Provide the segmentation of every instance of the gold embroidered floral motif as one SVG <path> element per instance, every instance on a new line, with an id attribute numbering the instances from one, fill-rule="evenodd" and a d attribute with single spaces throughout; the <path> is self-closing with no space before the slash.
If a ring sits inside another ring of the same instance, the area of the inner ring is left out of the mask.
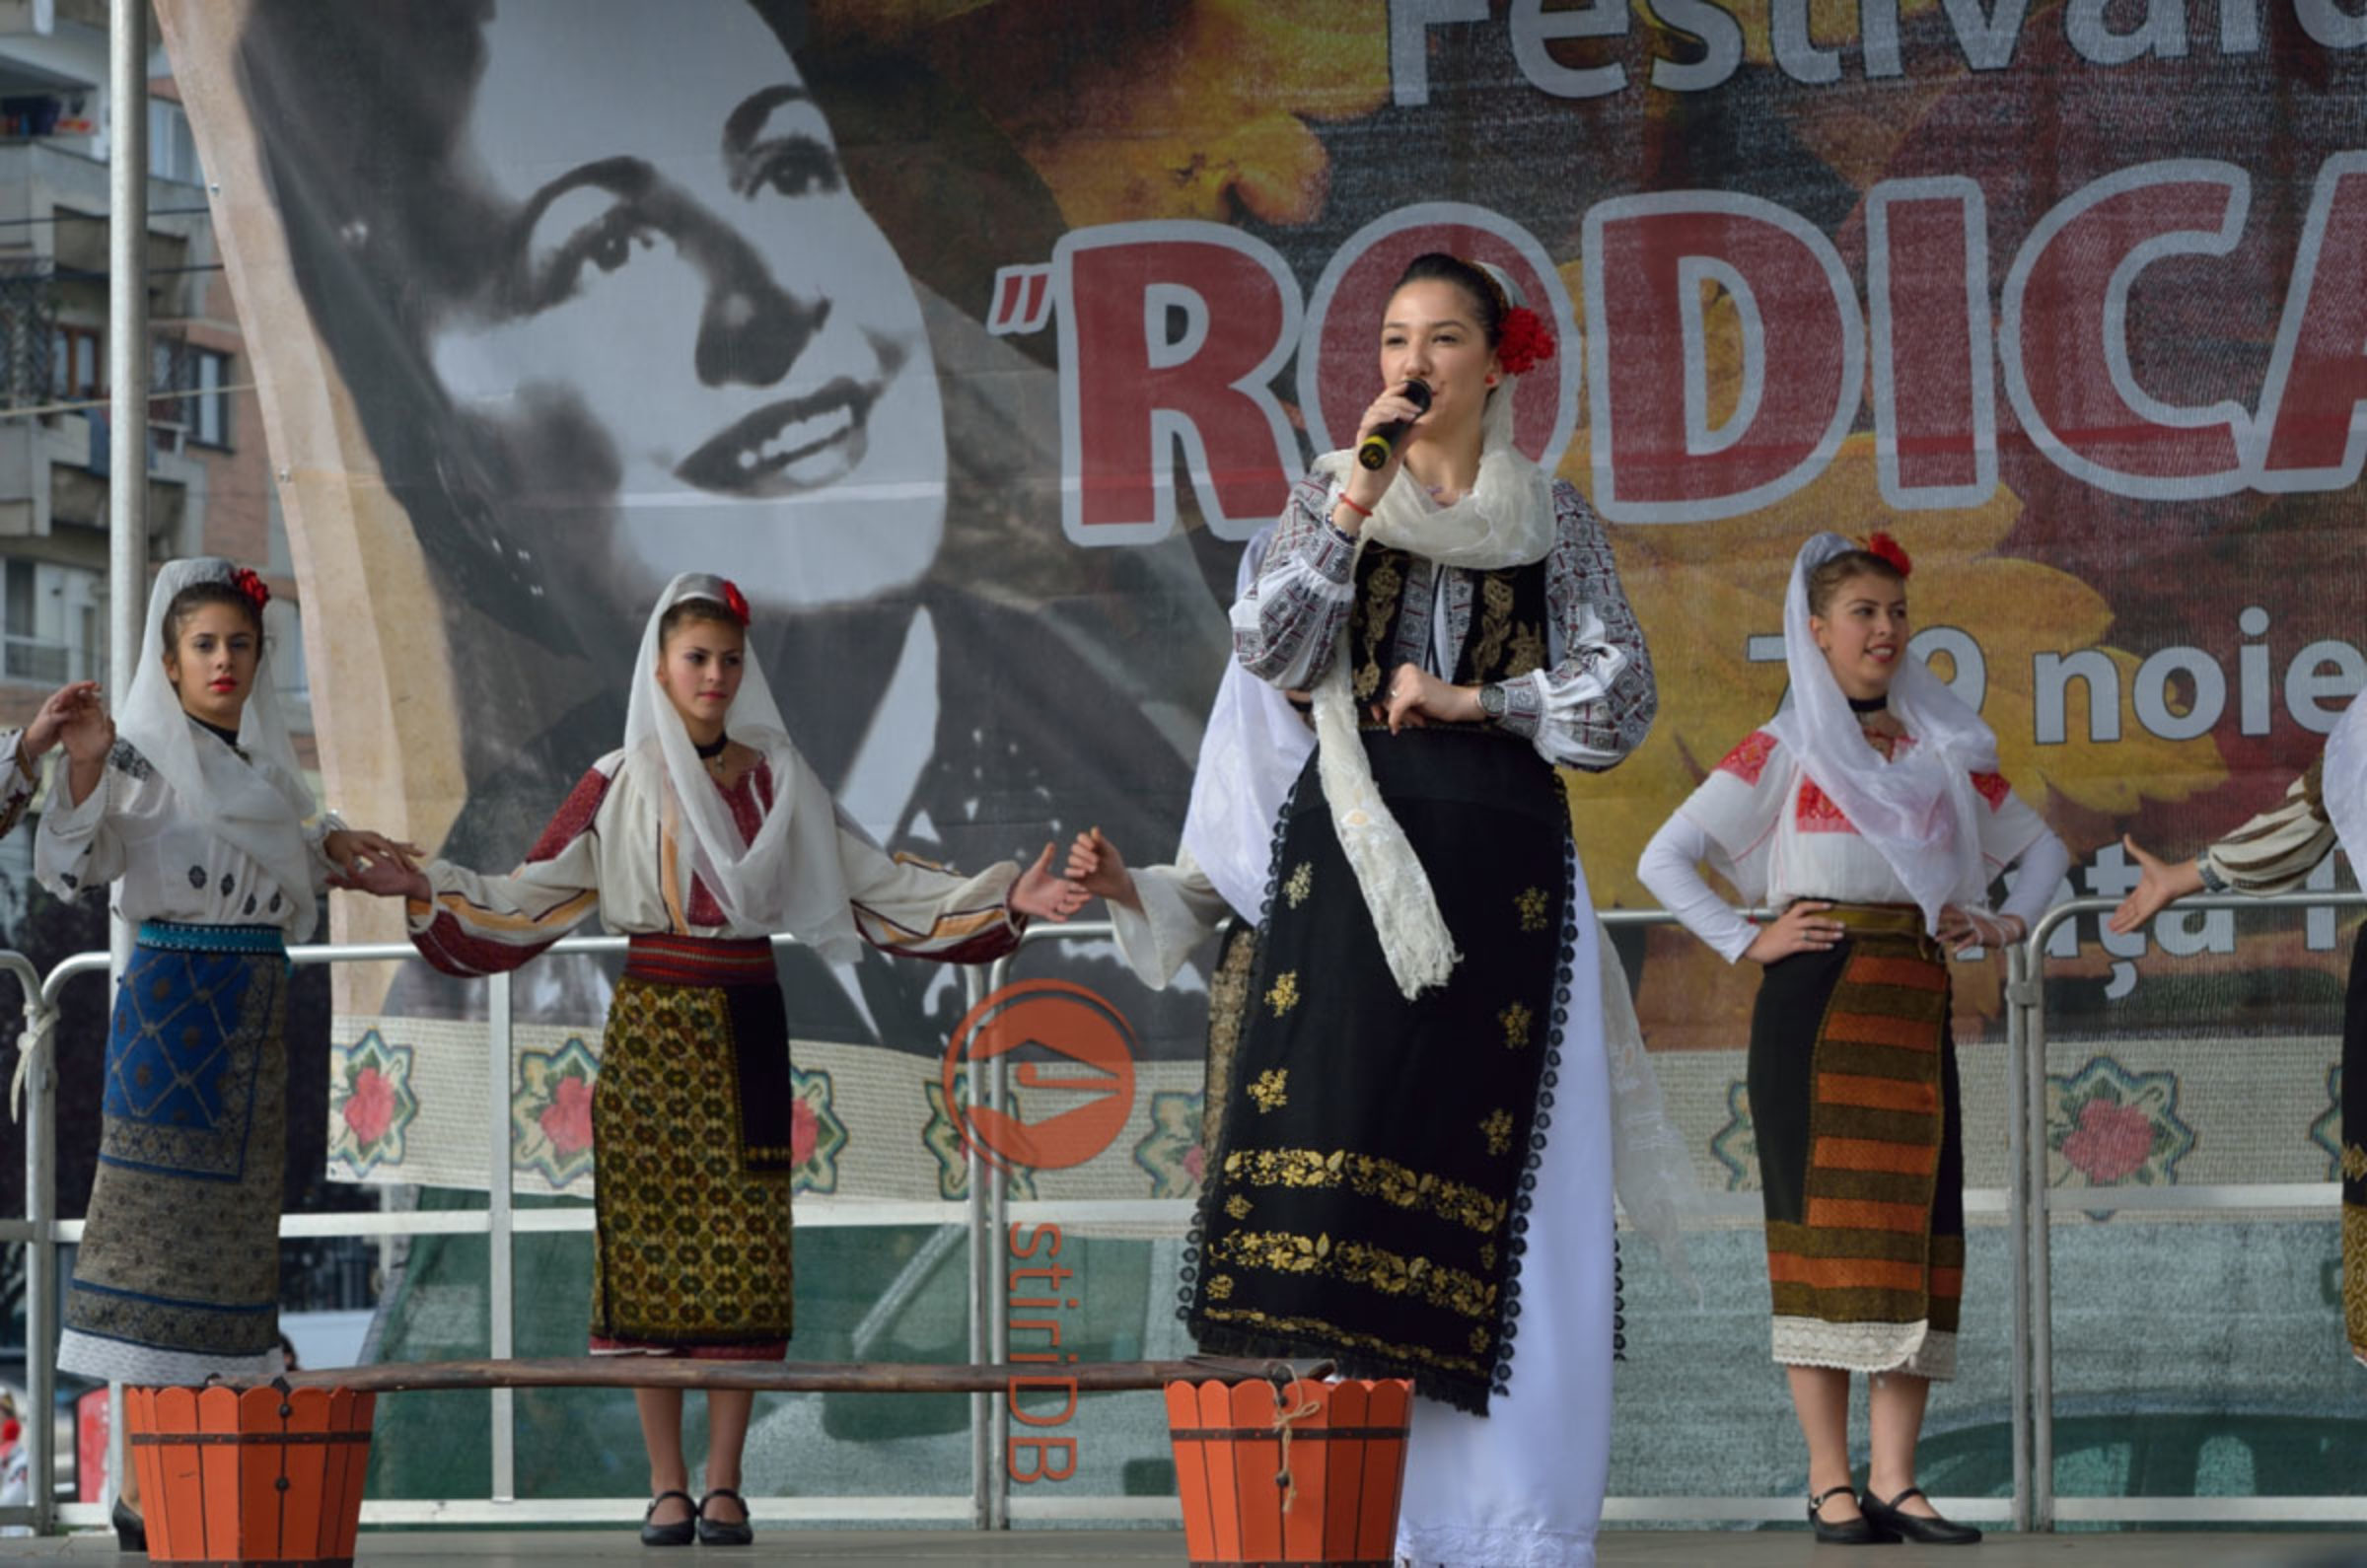
<path id="1" fill-rule="evenodd" d="M 1302 905 L 1310 894 L 1312 887 L 1312 862 L 1302 862 L 1291 874 L 1284 887 L 1284 891 L 1288 902 L 1293 909 Z"/>
<path id="2" fill-rule="evenodd" d="M 1249 1087 L 1247 1093 L 1261 1111 L 1270 1112 L 1287 1104 L 1286 1092 L 1287 1069 L 1269 1069 L 1257 1077 Z"/>
<path id="3" fill-rule="evenodd" d="M 1299 999 L 1299 989 L 1295 969 L 1278 976 L 1267 993 L 1266 1000 L 1277 1018 L 1286 1015 Z"/>
<path id="4" fill-rule="evenodd" d="M 1531 1028 L 1535 1015 L 1523 1004 L 1515 1002 L 1497 1016 L 1505 1029 L 1505 1043 L 1508 1048 L 1526 1047 L 1531 1041 Z"/>
<path id="5" fill-rule="evenodd" d="M 1291 1232 L 1240 1232 L 1219 1239 L 1208 1248 L 1212 1259 L 1292 1274 L 1321 1274 L 1390 1296 L 1404 1296 L 1477 1320 L 1493 1318 L 1498 1288 L 1466 1271 L 1437 1264 L 1427 1257 L 1408 1257 L 1364 1242 L 1334 1242 L 1327 1233 L 1313 1237 Z"/>
<path id="6" fill-rule="evenodd" d="M 1495 1269 L 1498 1253 L 1494 1244 L 1488 1243 L 1481 1246 L 1478 1251 L 1478 1256 L 1482 1266 L 1490 1270 Z"/>
<path id="7" fill-rule="evenodd" d="M 1366 575 L 1362 594 L 1353 615 L 1365 655 L 1352 681 L 1359 701 L 1370 701 L 1381 687 L 1384 673 L 1382 663 L 1389 650 L 1386 645 L 1394 627 L 1398 601 L 1403 582 L 1393 552 L 1375 552 L 1373 569 Z"/>
<path id="8" fill-rule="evenodd" d="M 1226 1199 L 1225 1208 L 1228 1215 L 1236 1221 L 1246 1219 L 1253 1209 L 1251 1201 L 1244 1196 L 1237 1193 Z"/>
<path id="9" fill-rule="evenodd" d="M 2345 1203 L 2341 1207 L 2342 1250 L 2342 1286 L 2347 1336 L 2354 1354 L 2367 1363 L 2367 1206 Z"/>
<path id="10" fill-rule="evenodd" d="M 1471 1351 L 1475 1354 L 1485 1354 L 1493 1338 L 1487 1329 L 1480 1327 L 1472 1330 L 1469 1341 Z"/>
<path id="11" fill-rule="evenodd" d="M 1206 1285 L 1206 1294 L 1209 1300 L 1219 1302 L 1229 1300 L 1234 1290 L 1235 1282 L 1232 1276 L 1225 1274 L 1211 1276 Z"/>
<path id="12" fill-rule="evenodd" d="M 1470 655 L 1470 668 L 1475 677 L 1484 681 L 1495 669 L 1512 628 L 1511 619 L 1515 599 L 1512 577 L 1509 572 L 1491 572 L 1480 579 L 1482 608 L 1479 630 Z"/>
<path id="13" fill-rule="evenodd" d="M 2367 1179 L 2367 1148 L 2355 1143 L 2344 1144 L 2339 1164 L 2343 1179 L 2354 1181 Z"/>
<path id="14" fill-rule="evenodd" d="M 1498 1108 L 1478 1124 L 1491 1155 L 1502 1155 L 1510 1149 L 1513 1119 L 1508 1110 Z"/>
<path id="15" fill-rule="evenodd" d="M 1225 1180 L 1255 1187 L 1281 1186 L 1312 1189 L 1344 1185 L 1360 1196 L 1376 1198 L 1401 1209 L 1427 1211 L 1485 1236 L 1495 1234 L 1509 1214 L 1509 1205 L 1480 1188 L 1408 1168 L 1389 1159 L 1340 1151 L 1325 1152 L 1309 1149 L 1235 1150 L 1224 1158 Z"/>
<path id="16" fill-rule="evenodd" d="M 1512 635 L 1509 656 L 1502 678 L 1510 681 L 1544 668 L 1544 640 L 1540 628 L 1524 622 L 1516 627 Z"/>
<path id="17" fill-rule="evenodd" d="M 1549 895 L 1542 888 L 1532 887 L 1517 895 L 1516 904 L 1520 927 L 1523 932 L 1532 933 L 1543 931 L 1546 927 L 1550 901 Z"/>

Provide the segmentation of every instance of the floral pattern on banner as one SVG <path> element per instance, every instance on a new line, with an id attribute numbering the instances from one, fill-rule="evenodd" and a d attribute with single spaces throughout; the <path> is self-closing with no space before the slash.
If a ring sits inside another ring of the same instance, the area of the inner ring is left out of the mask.
<path id="1" fill-rule="evenodd" d="M 510 1108 L 512 1169 L 538 1174 L 554 1188 L 566 1188 L 586 1179 L 593 1171 L 592 1102 L 599 1073 L 599 1057 L 581 1036 L 570 1036 L 555 1051 L 522 1050 Z"/>
<path id="2" fill-rule="evenodd" d="M 968 1160 L 957 1112 L 949 1108 L 941 1081 L 933 1077 L 922 1086 L 930 1114 L 921 1134 L 922 1142 L 937 1161 L 937 1178 L 941 1197 L 949 1201 L 964 1198 L 968 1193 Z M 1037 1196 L 1033 1169 L 1008 1165 L 1008 1197 L 1031 1201 Z M 957 1098 L 968 1096 L 968 1071 L 957 1072 L 954 1087 Z M 1013 1095 L 1011 1111 L 1018 1114 L 1017 1097 Z"/>
<path id="3" fill-rule="evenodd" d="M 415 1050 L 388 1044 L 375 1029 L 350 1047 L 332 1047 L 329 1162 L 343 1164 L 357 1180 L 379 1166 L 398 1166 L 403 1162 L 405 1132 L 418 1115 L 419 1105 L 409 1083 Z"/>
<path id="4" fill-rule="evenodd" d="M 795 1192 L 833 1193 L 838 1186 L 838 1162 L 849 1140 L 847 1128 L 833 1107 L 834 1088 L 827 1070 L 803 1071 L 792 1067 L 793 1106 L 792 1157 L 795 1162 L 792 1186 Z"/>
<path id="5" fill-rule="evenodd" d="M 1196 1196 L 1204 1178 L 1206 1152 L 1199 1141 L 1204 1100 L 1201 1092 L 1158 1091 L 1150 1097 L 1151 1131 L 1133 1148 L 1134 1163 L 1152 1177 L 1151 1197 L 1161 1199 Z"/>
<path id="6" fill-rule="evenodd" d="M 1757 1190 L 1756 1135 L 1749 1105 L 1746 1080 L 1735 1080 L 1730 1083 L 1726 1097 L 1729 1113 L 1727 1121 L 1709 1140 L 1710 1154 L 1727 1172 L 1727 1189 L 1733 1191 Z"/>
<path id="7" fill-rule="evenodd" d="M 2326 1108 L 2314 1119 L 2309 1128 L 2310 1141 L 2325 1151 L 2328 1159 L 2328 1180 L 2334 1181 L 2344 1178 L 2341 1116 L 2341 1067 L 2338 1061 L 2328 1068 L 2326 1083 L 2328 1102 Z"/>
<path id="8" fill-rule="evenodd" d="M 2050 1185 L 2059 1186 L 2166 1185 L 2177 1182 L 2177 1164 L 2195 1146 L 2195 1133 L 2178 1114 L 2179 1082 L 2176 1072 L 2134 1073 L 2108 1055 L 2097 1055 L 2070 1076 L 2046 1076 Z"/>

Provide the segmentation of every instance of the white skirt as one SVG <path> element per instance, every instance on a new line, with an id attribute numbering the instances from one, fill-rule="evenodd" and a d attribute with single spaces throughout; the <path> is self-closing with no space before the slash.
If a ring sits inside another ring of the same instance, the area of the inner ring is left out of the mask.
<path id="1" fill-rule="evenodd" d="M 1598 921 L 1582 917 L 1568 962 L 1573 977 L 1546 1140 L 1539 1162 L 1526 1249 L 1519 1275 L 1519 1318 L 1509 1388 L 1482 1418 L 1419 1396 L 1413 1404 L 1397 1553 L 1419 1568 L 1591 1568 L 1609 1470 L 1614 1296 L 1613 1173 L 1609 1076 L 1603 1033 Z M 1590 907 L 1581 870 L 1573 892 L 1581 908 Z"/>

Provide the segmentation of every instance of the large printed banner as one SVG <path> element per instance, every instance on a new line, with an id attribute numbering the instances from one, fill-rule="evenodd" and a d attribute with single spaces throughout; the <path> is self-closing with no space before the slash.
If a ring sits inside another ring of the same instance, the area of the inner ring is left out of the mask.
<path id="1" fill-rule="evenodd" d="M 1658 729 L 1622 768 L 1570 783 L 1590 882 L 1606 903 L 1647 904 L 1632 868 L 1646 836 L 1781 697 L 1780 597 L 1792 550 L 1811 530 L 1889 528 L 1915 555 L 1916 647 L 1996 728 L 2007 771 L 2075 846 L 2071 892 L 2120 893 L 2134 879 L 2118 835 L 2186 852 L 2276 798 L 2367 677 L 2358 615 L 2367 558 L 2358 485 L 2367 440 L 2367 22 L 2356 0 L 1513 0 L 758 2 L 739 0 L 159 0 L 247 326 L 304 592 L 317 717 L 333 804 L 482 867 L 515 862 L 577 774 L 620 738 L 636 633 L 658 584 L 688 567 L 734 576 L 756 604 L 756 644 L 802 747 L 852 813 L 892 846 L 973 865 L 1098 824 L 1141 863 L 1172 853 L 1205 708 L 1228 654 L 1223 612 L 1240 547 L 1375 391 L 1378 307 L 1406 256 L 1440 247 L 1500 261 L 1561 328 L 1564 353 L 1519 388 L 1518 433 L 1606 516 L 1662 682 Z M 2128 938 L 2063 931 L 2071 1028 L 2319 1030 L 2339 964 L 2337 920 L 2322 912 L 2237 953 L 2229 916 L 2170 915 Z M 833 973 L 788 962 L 799 1038 L 935 1051 L 963 1005 L 950 975 L 873 960 Z M 1652 1041 L 1663 1050 L 1738 1047 L 1754 982 L 1667 929 L 1623 941 Z M 406 973 L 349 984 L 348 1015 L 466 1014 L 474 1002 Z M 534 1017 L 596 1024 L 601 972 L 555 962 L 520 987 Z M 1124 994 L 1152 1056 L 1192 1056 L 1199 995 Z M 1960 1034 L 1995 1029 L 1995 970 L 1959 975 Z M 1108 953 L 1063 958 L 1063 972 L 1122 994 Z M 343 908 L 341 935 L 390 934 L 387 911 Z"/>

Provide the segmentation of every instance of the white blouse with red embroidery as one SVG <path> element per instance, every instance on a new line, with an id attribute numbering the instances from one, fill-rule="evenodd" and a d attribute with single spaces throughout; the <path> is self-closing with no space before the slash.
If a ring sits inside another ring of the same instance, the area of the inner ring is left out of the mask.
<path id="1" fill-rule="evenodd" d="M 1801 897 L 1850 903 L 1911 903 L 1911 896 L 1878 847 L 1864 837 L 1771 733 L 1755 732 L 1723 758 L 1647 848 L 1638 871 L 1647 888 L 1696 935 L 1732 962 L 1748 947 L 1757 930 L 1710 890 L 1696 869 L 1704 859 L 1729 878 L 1738 865 L 1763 869 L 1767 904 L 1779 907 Z M 2015 794 L 2000 773 L 1973 774 L 1973 787 L 1987 806 L 1977 823 L 1984 865 L 1992 877 L 2019 861 L 2025 873 L 2000 912 L 2031 922 L 2052 901 L 2069 855 L 2037 811 Z"/>

